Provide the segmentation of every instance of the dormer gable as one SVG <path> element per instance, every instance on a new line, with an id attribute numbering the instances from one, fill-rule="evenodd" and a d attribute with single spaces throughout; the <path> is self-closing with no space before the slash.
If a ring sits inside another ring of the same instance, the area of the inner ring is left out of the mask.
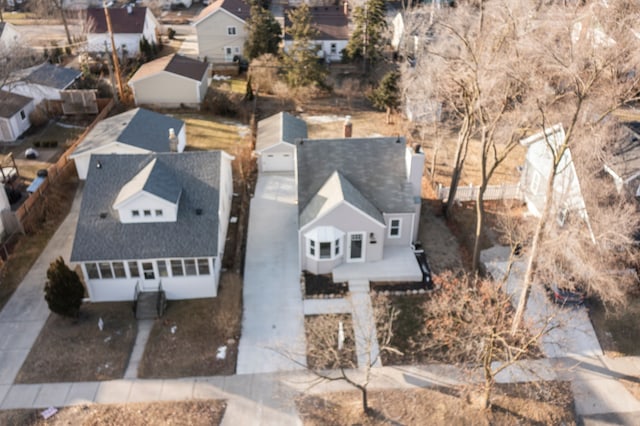
<path id="1" fill-rule="evenodd" d="M 129 223 L 176 222 L 179 204 L 182 188 L 171 170 L 156 158 L 154 158 L 145 166 L 128 182 L 120 189 L 113 206 L 118 212 L 121 223 Z"/>

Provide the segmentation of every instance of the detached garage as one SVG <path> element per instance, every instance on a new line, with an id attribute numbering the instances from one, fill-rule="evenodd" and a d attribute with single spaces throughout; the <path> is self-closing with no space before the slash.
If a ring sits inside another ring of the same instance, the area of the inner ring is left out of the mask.
<path id="1" fill-rule="evenodd" d="M 295 167 L 295 141 L 307 138 L 307 127 L 304 121 L 285 112 L 282 112 L 258 122 L 256 147 L 255 151 L 258 157 L 258 163 L 259 171 L 264 172 L 293 172 Z"/>

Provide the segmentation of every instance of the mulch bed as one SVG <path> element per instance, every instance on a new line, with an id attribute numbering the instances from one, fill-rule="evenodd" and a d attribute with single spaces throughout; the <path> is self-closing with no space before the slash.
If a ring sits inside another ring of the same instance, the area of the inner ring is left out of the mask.
<path id="1" fill-rule="evenodd" d="M 217 298 L 213 298 L 170 301 L 164 317 L 156 320 L 150 334 L 138 371 L 139 378 L 173 378 L 212 375 L 230 375 L 235 373 L 242 314 L 242 279 L 232 272 L 223 272 Z M 226 356 L 222 359 L 217 359 L 218 348 L 226 347 Z"/>
<path id="2" fill-rule="evenodd" d="M 377 292 L 390 291 L 388 292 L 399 291 L 426 290 L 427 290 L 427 284 L 422 281 L 418 282 L 370 282 L 370 289 Z"/>
<path id="3" fill-rule="evenodd" d="M 490 410 L 485 410 L 471 404 L 467 400 L 470 388 L 438 388 L 373 391 L 369 391 L 369 404 L 373 412 L 368 417 L 362 414 L 360 391 L 344 392 L 321 395 L 304 395 L 297 401 L 298 409 L 305 425 L 309 426 L 342 425 L 444 425 L 509 425 L 520 424 L 549 425 L 554 424 L 575 425 L 576 421 L 570 384 L 566 382 L 539 382 L 515 384 L 496 384 Z"/>
<path id="4" fill-rule="evenodd" d="M 144 426 L 156 424 L 160 422 L 164 425 L 184 425 L 201 426 L 220 425 L 227 405 L 222 401 L 216 400 L 199 400 L 195 401 L 163 402 L 119 404 L 107 405 L 84 405 L 61 408 L 56 414 L 45 421 L 40 413 L 44 410 L 10 410 L 0 411 L 0 424 L 9 425 L 52 426 L 85 425 L 118 426 L 122 425 L 135 426 Z"/>
<path id="5" fill-rule="evenodd" d="M 75 319 L 66 318 L 55 314 L 50 315 L 19 372 L 15 383 L 37 383 L 109 380 L 123 378 L 137 334 L 136 322 L 132 310 L 132 304 L 124 302 L 113 303 L 89 303 L 82 305 L 79 318 Z M 103 330 L 98 327 L 102 318 Z"/>
<path id="6" fill-rule="evenodd" d="M 332 295 L 345 296 L 348 292 L 348 283 L 334 283 L 330 274 L 316 275 L 306 272 L 305 273 L 304 277 L 305 281 L 305 296 L 324 295 Z"/>

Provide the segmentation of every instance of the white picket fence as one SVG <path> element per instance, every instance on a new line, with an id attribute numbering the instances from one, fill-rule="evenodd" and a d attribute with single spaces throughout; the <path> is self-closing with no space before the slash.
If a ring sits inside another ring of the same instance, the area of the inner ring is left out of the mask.
<path id="1" fill-rule="evenodd" d="M 486 200 L 492 200 L 513 199 L 522 200 L 524 196 L 519 184 L 512 184 L 508 185 L 505 184 L 501 185 L 491 185 L 486 188 L 483 199 Z M 479 186 L 467 185 L 469 186 L 458 186 L 455 196 L 455 201 L 475 201 L 477 198 L 479 190 Z M 450 188 L 438 184 L 436 189 L 437 199 L 445 202 L 448 200 Z"/>

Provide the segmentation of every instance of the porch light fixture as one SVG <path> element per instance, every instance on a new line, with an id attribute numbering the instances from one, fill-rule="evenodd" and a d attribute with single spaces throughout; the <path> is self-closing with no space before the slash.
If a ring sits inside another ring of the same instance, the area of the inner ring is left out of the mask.
<path id="1" fill-rule="evenodd" d="M 377 243 L 375 235 L 372 231 L 369 235 L 369 239 L 371 244 L 375 244 Z"/>

